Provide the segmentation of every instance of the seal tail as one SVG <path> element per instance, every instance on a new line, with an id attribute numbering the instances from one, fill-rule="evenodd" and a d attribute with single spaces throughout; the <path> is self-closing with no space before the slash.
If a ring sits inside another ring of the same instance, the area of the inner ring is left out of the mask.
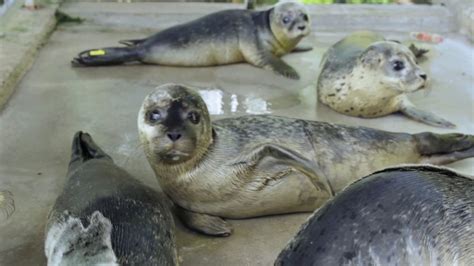
<path id="1" fill-rule="evenodd" d="M 468 158 L 474 157 L 474 135 L 468 135 L 456 133 L 446 134 L 437 134 L 429 132 L 425 132 L 423 133 L 415 134 L 414 137 L 418 151 L 422 156 L 421 163 L 426 163 L 438 165 L 445 164 Z"/>
<path id="2" fill-rule="evenodd" d="M 136 61 L 140 60 L 140 56 L 138 50 L 134 47 L 109 47 L 111 48 L 93 49 L 84 51 L 78 54 L 71 62 L 73 66 L 96 66 L 119 65 L 128 62 Z"/>
<path id="3" fill-rule="evenodd" d="M 90 135 L 79 130 L 75 135 L 73 139 L 72 146 L 72 151 L 70 165 L 71 165 L 75 162 L 83 162 L 87 161 L 91 159 L 97 159 L 106 158 L 112 160 L 111 157 L 107 154 L 95 143 Z"/>

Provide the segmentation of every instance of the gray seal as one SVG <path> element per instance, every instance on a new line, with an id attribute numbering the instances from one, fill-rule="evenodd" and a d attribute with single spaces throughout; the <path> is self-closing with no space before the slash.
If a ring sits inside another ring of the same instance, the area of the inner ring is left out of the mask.
<path id="1" fill-rule="evenodd" d="M 95 265 L 99 264 L 114 265 L 177 265 L 177 255 L 174 232 L 174 224 L 172 215 L 164 199 L 154 190 L 146 186 L 131 176 L 127 172 L 115 165 L 112 159 L 96 145 L 90 135 L 86 133 L 78 132 L 74 137 L 72 148 L 72 153 L 67 176 L 67 181 L 63 191 L 56 201 L 49 215 L 46 229 L 45 252 L 49 266 L 56 265 Z"/>
<path id="2" fill-rule="evenodd" d="M 348 184 L 374 171 L 396 164 L 421 162 L 443 164 L 474 156 L 474 136 L 459 134 L 438 134 L 427 132 L 416 134 L 396 133 L 361 127 L 352 127 L 320 122 L 266 115 L 255 115 L 211 121 L 206 105 L 198 93 L 182 85 L 166 84 L 159 87 L 145 98 L 138 115 L 138 127 L 141 144 L 163 190 L 182 209 L 181 218 L 187 226 L 204 233 L 214 235 L 230 235 L 230 226 L 221 218 L 244 218 L 275 214 L 299 212 L 312 212 Z"/>
<path id="3" fill-rule="evenodd" d="M 428 112 L 418 109 L 409 100 L 406 94 L 424 88 L 428 80 L 428 76 L 417 63 L 414 51 L 419 55 L 427 51 L 415 49 L 412 45 L 411 49 L 394 41 L 388 41 L 376 33 L 366 31 L 353 33 L 335 44 L 326 52 L 321 63 L 322 69 L 317 80 L 317 89 L 319 101 L 340 113 L 347 115 L 368 118 L 385 116 L 392 113 L 399 112 L 417 121 L 434 126 L 451 128 L 456 126 L 446 120 Z"/>
<path id="4" fill-rule="evenodd" d="M 88 50 L 80 53 L 73 61 L 73 65 L 83 65 L 90 66 L 123 64 L 127 62 L 138 61 L 143 63 L 173 66 L 210 66 L 246 62 L 258 67 L 271 70 L 288 78 L 299 79 L 299 74 L 279 57 L 293 51 L 307 51 L 311 49 L 307 47 L 296 48 L 300 40 L 311 32 L 310 18 L 303 4 L 295 2 L 285 2 L 277 4 L 271 9 L 263 11 L 237 10 L 227 10 L 214 13 L 190 22 L 169 28 L 145 39 L 120 41 L 128 47 L 116 47 Z"/>
<path id="5" fill-rule="evenodd" d="M 350 185 L 324 206 L 313 214 L 296 235 L 278 256 L 275 265 L 281 266 L 286 265 L 471 265 L 474 258 L 474 232 L 472 228 L 474 224 L 474 180 L 450 170 L 428 166 L 400 166 L 377 172 Z"/>

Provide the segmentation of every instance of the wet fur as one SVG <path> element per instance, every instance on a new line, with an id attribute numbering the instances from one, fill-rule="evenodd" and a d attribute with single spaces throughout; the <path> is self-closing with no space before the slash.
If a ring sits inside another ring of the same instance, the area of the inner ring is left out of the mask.
<path id="1" fill-rule="evenodd" d="M 394 167 L 376 172 L 350 185 L 324 206 L 313 214 L 277 258 L 275 265 L 470 265 L 474 256 L 474 232 L 472 231 L 474 202 L 474 180 L 445 168 L 418 165 Z"/>
<path id="2" fill-rule="evenodd" d="M 143 115 L 156 102 L 165 102 L 171 99 L 184 101 L 191 97 L 198 102 L 196 106 L 207 117 L 207 109 L 203 101 L 196 92 L 179 85 L 169 84 L 160 87 L 145 99 L 138 116 L 139 135 L 149 161 L 164 191 L 181 207 L 192 212 L 231 218 L 242 218 L 273 214 L 308 211 L 312 211 L 323 204 L 332 196 L 328 190 L 318 190 L 303 172 L 287 160 L 273 156 L 267 156 L 256 159 L 251 156 L 263 145 L 268 147 L 276 145 L 283 147 L 312 162 L 316 177 L 322 183 L 327 183 L 336 193 L 348 184 L 372 172 L 395 164 L 428 161 L 435 156 L 439 159 L 436 163 L 445 163 L 451 153 L 461 152 L 449 159 L 458 160 L 473 156 L 474 137 L 469 135 L 448 136 L 431 133 L 416 134 L 396 133 L 361 127 L 352 127 L 320 122 L 266 115 L 248 116 L 218 120 L 211 123 L 208 117 L 203 122 L 206 134 L 198 136 L 197 151 L 187 160 L 178 164 L 169 164 L 157 158 L 154 144 L 164 140 L 162 128 L 147 123 Z"/>

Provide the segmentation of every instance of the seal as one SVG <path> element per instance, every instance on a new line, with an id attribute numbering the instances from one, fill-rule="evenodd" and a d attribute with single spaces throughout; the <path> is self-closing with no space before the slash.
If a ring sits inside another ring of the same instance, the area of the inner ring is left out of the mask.
<path id="1" fill-rule="evenodd" d="M 351 184 L 323 207 L 315 212 L 278 256 L 275 265 L 281 266 L 286 265 L 470 265 L 474 256 L 474 232 L 472 228 L 474 221 L 474 180 L 470 178 L 446 169 L 429 166 L 402 166 L 379 171 Z"/>
<path id="2" fill-rule="evenodd" d="M 266 115 L 256 115 L 218 120 L 212 123 L 205 103 L 198 93 L 187 87 L 176 84 L 166 84 L 159 87 L 145 98 L 139 112 L 137 121 L 141 144 L 163 190 L 180 208 L 179 216 L 189 228 L 211 235 L 231 235 L 231 227 L 221 218 L 244 218 L 275 214 L 298 212 L 312 212 L 348 184 L 372 172 L 395 164 L 423 162 L 437 164 L 443 164 L 474 156 L 474 136 L 459 134 L 437 134 L 426 132 L 417 134 L 395 133 L 362 127 L 352 127 L 320 122 Z"/>
<path id="3" fill-rule="evenodd" d="M 111 157 L 104 152 L 93 140 L 88 133 L 79 132 L 74 135 L 71 159 L 67 175 L 68 179 L 62 193 L 57 199 L 49 215 L 46 229 L 45 252 L 49 265 L 177 265 L 177 255 L 174 232 L 174 224 L 172 215 L 164 199 L 154 190 L 146 186 L 131 176 L 127 172 L 115 165 Z"/>
<path id="4" fill-rule="evenodd" d="M 412 51 L 416 52 L 418 56 L 422 56 L 426 51 L 417 49 L 413 47 L 409 48 L 394 41 L 387 41 L 381 36 L 374 32 L 355 32 L 333 45 L 325 54 L 321 63 L 322 68 L 317 81 L 318 99 L 323 103 L 339 113 L 366 118 L 379 117 L 396 112 L 400 112 L 414 120 L 434 126 L 451 128 L 456 126 L 452 123 L 431 113 L 418 109 L 409 100 L 406 94 L 424 88 L 429 76 L 420 68 Z"/>
<path id="5" fill-rule="evenodd" d="M 312 49 L 307 47 L 296 48 L 300 40 L 311 32 L 309 15 L 303 4 L 295 2 L 284 2 L 276 4 L 273 8 L 263 11 L 237 10 L 227 10 L 213 13 L 193 21 L 169 28 L 145 39 L 120 41 L 129 47 L 117 47 L 88 50 L 80 53 L 73 61 L 73 65 L 97 66 L 102 65 L 115 65 L 135 61 L 150 64 L 155 64 L 173 66 L 210 66 L 246 62 L 258 67 L 271 70 L 288 78 L 299 79 L 299 74 L 279 57 L 292 51 L 307 51 Z"/>
<path id="6" fill-rule="evenodd" d="M 2 218 L 0 221 L 2 220 L 6 220 L 12 215 L 15 210 L 15 206 L 14 202 L 13 195 L 10 191 L 4 190 L 0 192 L 0 213 L 2 214 Z"/>

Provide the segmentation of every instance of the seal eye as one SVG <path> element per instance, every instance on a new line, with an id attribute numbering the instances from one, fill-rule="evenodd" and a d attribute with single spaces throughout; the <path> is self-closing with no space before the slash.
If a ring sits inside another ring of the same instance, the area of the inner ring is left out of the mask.
<path id="1" fill-rule="evenodd" d="M 284 16 L 286 17 L 283 17 L 282 21 L 284 24 L 288 24 L 290 22 L 290 18 L 288 16 Z"/>
<path id="2" fill-rule="evenodd" d="M 197 112 L 193 111 L 189 113 L 188 114 L 188 119 L 194 124 L 198 124 L 200 120 L 200 116 Z"/>
<path id="3" fill-rule="evenodd" d="M 392 64 L 393 69 L 396 71 L 400 71 L 404 69 L 405 68 L 404 63 L 404 62 L 399 60 L 395 60 Z"/>
<path id="4" fill-rule="evenodd" d="M 303 19 L 304 21 L 308 21 L 309 19 L 307 14 L 303 14 Z"/>
<path id="5" fill-rule="evenodd" d="M 161 114 L 159 110 L 156 109 L 148 113 L 148 119 L 149 121 L 154 123 L 160 120 L 161 118 Z"/>

